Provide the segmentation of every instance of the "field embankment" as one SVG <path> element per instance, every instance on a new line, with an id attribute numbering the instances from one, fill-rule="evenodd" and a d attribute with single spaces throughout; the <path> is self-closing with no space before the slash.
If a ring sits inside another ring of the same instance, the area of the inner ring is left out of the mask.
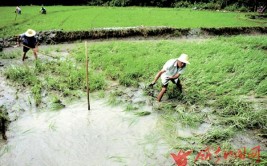
<path id="1" fill-rule="evenodd" d="M 203 28 L 195 29 L 187 28 L 181 29 L 183 28 L 159 27 L 130 27 L 126 28 L 105 28 L 86 31 L 75 31 L 65 32 L 60 30 L 54 31 L 42 31 L 37 33 L 38 39 L 39 44 L 56 44 L 72 42 L 82 40 L 91 40 L 102 39 L 106 40 L 111 39 L 134 38 L 140 38 L 144 39 L 155 38 L 167 38 L 180 37 L 193 38 L 213 36 L 225 36 L 245 34 L 267 34 L 267 27 L 235 27 L 213 28 Z M 17 36 L 14 37 L 4 38 L 0 40 L 0 47 L 3 48 L 15 46 L 17 43 Z"/>
<path id="2" fill-rule="evenodd" d="M 190 9 L 174 8 L 125 7 L 121 8 L 115 7 L 103 7 L 81 6 L 47 6 L 47 14 L 43 15 L 39 13 L 40 7 L 38 6 L 21 6 L 22 10 L 22 14 L 17 16 L 14 12 L 14 7 L 0 7 L 0 14 L 1 18 L 0 23 L 0 38 L 21 34 L 30 28 L 39 32 L 42 31 L 56 30 L 71 31 L 86 31 L 98 28 L 104 28 L 109 27 L 113 28 L 120 27 L 137 27 L 142 26 L 147 27 L 162 26 L 176 28 L 206 28 L 237 27 L 266 27 L 267 25 L 266 19 L 251 19 L 246 16 L 251 15 L 255 13 L 247 13 L 220 11 L 194 10 Z"/>

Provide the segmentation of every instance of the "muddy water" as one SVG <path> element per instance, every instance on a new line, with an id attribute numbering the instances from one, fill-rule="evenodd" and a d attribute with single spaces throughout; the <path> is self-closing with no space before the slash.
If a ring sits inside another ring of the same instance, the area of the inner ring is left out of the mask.
<path id="1" fill-rule="evenodd" d="M 171 165 L 173 164 L 168 147 L 159 137 L 156 130 L 157 120 L 157 115 L 152 114 L 148 116 L 140 117 L 128 112 L 124 112 L 122 107 L 114 107 L 108 106 L 104 100 L 95 100 L 91 102 L 91 111 L 88 111 L 86 102 L 80 102 L 57 112 L 50 111 L 46 111 L 34 113 L 30 112 L 26 112 L 15 121 L 10 124 L 7 134 L 8 138 L 8 143 L 1 150 L 0 165 L 14 166 L 31 165 L 45 166 L 74 165 L 85 166 L 104 165 L 131 165 L 135 166 L 142 165 Z"/>

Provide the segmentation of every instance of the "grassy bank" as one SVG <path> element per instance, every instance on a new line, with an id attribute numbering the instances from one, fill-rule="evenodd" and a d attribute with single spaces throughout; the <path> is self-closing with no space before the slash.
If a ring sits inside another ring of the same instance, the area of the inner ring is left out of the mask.
<path id="1" fill-rule="evenodd" d="M 11 36 L 19 34 L 30 28 L 34 29 L 38 31 L 56 29 L 62 29 L 66 31 L 79 30 L 86 30 L 94 28 L 115 27 L 149 26 L 167 26 L 179 28 L 216 27 L 261 26 L 266 26 L 266 20 L 260 20 L 256 21 L 250 20 L 245 17 L 246 13 L 223 12 L 209 11 L 200 11 L 188 9 L 166 8 L 152 8 L 130 7 L 119 8 L 117 7 L 100 7 L 78 6 L 50 6 L 46 7 L 48 12 L 47 16 L 39 14 L 40 6 L 22 6 L 22 15 L 16 16 L 14 12 L 15 8 L 13 7 L 0 7 L 0 14 L 1 18 L 0 23 L 0 36 Z"/>
<path id="2" fill-rule="evenodd" d="M 94 43 L 90 43 L 89 48 L 90 70 L 90 87 L 92 91 L 99 91 L 104 90 L 108 87 L 107 80 L 117 80 L 121 85 L 138 87 L 140 82 L 149 84 L 166 61 L 171 58 L 177 58 L 182 52 L 189 55 L 191 64 L 187 66 L 187 71 L 181 77 L 181 81 L 184 87 L 184 95 L 177 94 L 175 87 L 171 84 L 166 95 L 170 98 L 155 108 L 159 115 L 159 129 L 165 139 L 176 151 L 180 149 L 188 150 L 193 149 L 195 154 L 206 146 L 220 147 L 225 150 L 232 150 L 233 141 L 237 134 L 256 132 L 255 139 L 266 139 L 267 123 L 266 110 L 267 80 L 266 51 L 267 40 L 266 35 L 260 36 L 249 36 L 221 37 L 209 39 L 184 40 L 138 41 L 114 41 Z M 85 72 L 84 65 L 85 61 L 84 48 L 84 43 L 76 45 L 75 49 L 71 50 L 69 55 L 64 61 L 60 55 L 54 54 L 53 60 L 46 60 L 38 61 L 32 65 L 28 63 L 22 66 L 14 66 L 7 69 L 4 73 L 6 77 L 14 82 L 19 86 L 23 85 L 30 88 L 36 99 L 37 104 L 42 102 L 42 92 L 47 91 L 52 98 L 53 103 L 60 103 L 58 99 L 68 97 L 77 98 L 81 95 L 75 93 L 81 90 L 85 93 Z M 181 129 L 196 130 L 203 124 L 209 124 L 210 128 L 207 132 L 186 137 L 182 137 L 177 130 Z M 40 50 L 50 56 L 54 52 L 60 52 L 60 48 Z M 245 161 L 230 160 L 226 162 L 242 164 L 255 162 L 253 160 Z M 15 52 L 1 55 L 6 58 L 12 57 L 20 59 Z M 262 152 L 262 161 L 267 162 L 266 154 Z M 156 92 L 160 89 L 160 80 L 155 87 Z"/>

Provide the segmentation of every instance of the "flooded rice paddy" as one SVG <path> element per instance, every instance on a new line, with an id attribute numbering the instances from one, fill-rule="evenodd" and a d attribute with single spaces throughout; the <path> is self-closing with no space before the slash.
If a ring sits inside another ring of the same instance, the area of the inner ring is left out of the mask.
<path id="1" fill-rule="evenodd" d="M 7 133 L 8 141 L 4 148 L 2 148 L 0 161 L 0 165 L 6 165 L 10 166 L 21 165 L 48 165 L 52 166 L 61 165 L 171 165 L 173 162 L 169 155 L 169 148 L 159 136 L 156 129 L 157 123 L 157 115 L 152 114 L 151 116 L 137 117 L 133 114 L 125 113 L 121 107 L 114 107 L 108 106 L 104 100 L 93 100 L 91 103 L 91 110 L 87 111 L 87 102 L 80 102 L 61 110 L 57 112 L 46 111 L 33 113 L 31 112 L 26 112 L 15 121 L 10 124 L 9 129 Z"/>
<path id="2" fill-rule="evenodd" d="M 199 125 L 193 128 L 189 125 L 184 125 L 178 120 L 169 126 L 174 128 L 173 133 L 173 140 L 174 144 L 167 143 L 166 135 L 161 130 L 168 130 L 164 126 L 166 119 L 169 121 L 168 117 L 164 119 L 160 116 L 166 112 L 154 109 L 162 106 L 154 102 L 155 99 L 144 94 L 144 84 L 137 88 L 130 87 L 119 87 L 118 83 L 114 82 L 110 82 L 106 93 L 116 93 L 121 94 L 115 98 L 120 101 L 116 106 L 112 106 L 106 94 L 103 99 L 95 98 L 91 99 L 91 110 L 87 111 L 87 103 L 84 98 L 74 104 L 64 103 L 66 108 L 56 111 L 50 110 L 49 102 L 41 103 L 41 109 L 37 108 L 31 95 L 27 88 L 21 89 L 12 87 L 8 85 L 4 77 L 0 75 L 0 105 L 6 104 L 8 111 L 8 115 L 11 121 L 6 133 L 8 139 L 7 142 L 0 141 L 0 166 L 33 166 L 37 165 L 44 166 L 55 166 L 64 165 L 68 166 L 79 165 L 93 166 L 120 165 L 134 166 L 153 165 L 175 165 L 174 160 L 169 153 L 177 153 L 179 149 L 183 148 L 187 151 L 196 147 L 199 149 L 207 147 L 199 141 L 202 136 L 213 130 L 217 117 L 212 114 L 214 108 L 208 107 L 199 107 L 198 113 L 208 115 Z M 228 142 L 237 150 L 245 146 L 250 149 L 258 145 L 261 146 L 262 151 L 266 150 L 266 139 L 259 140 L 254 137 L 257 134 L 250 132 L 243 131 L 236 133 Z M 13 62 L 18 65 L 22 65 L 21 60 L 3 59 L 2 61 L 6 67 L 12 65 Z M 49 61 L 54 59 L 58 51 L 50 52 L 50 56 L 40 55 L 40 59 Z M 62 61 L 68 55 L 68 50 L 66 49 L 60 52 Z M 175 101 L 173 109 L 179 107 L 183 107 L 181 103 Z M 261 102 L 257 102 L 256 108 L 267 107 Z M 142 112 L 150 113 L 145 116 L 141 116 L 135 113 Z M 34 61 L 32 56 L 26 65 L 29 65 Z M 184 110 L 181 115 L 190 114 L 190 111 Z M 216 141 L 216 146 L 222 146 L 221 142 Z M 153 96 L 157 95 L 158 92 L 152 90 Z M 218 128 L 223 132 L 226 128 Z M 163 102 L 163 106 L 170 103 Z M 127 111 L 127 106 L 132 109 Z M 249 98 L 246 100 L 253 100 Z"/>

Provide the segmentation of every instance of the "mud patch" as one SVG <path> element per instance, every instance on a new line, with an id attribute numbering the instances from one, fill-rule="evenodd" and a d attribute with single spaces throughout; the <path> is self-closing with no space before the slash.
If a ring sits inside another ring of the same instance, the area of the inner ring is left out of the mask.
<path id="1" fill-rule="evenodd" d="M 240 96 L 241 100 L 248 102 L 250 102 L 254 109 L 255 110 L 262 110 L 267 108 L 267 99 L 266 97 L 262 97 L 248 96 Z"/>
<path id="2" fill-rule="evenodd" d="M 245 147 L 249 149 L 251 149 L 259 145 L 261 150 L 264 151 L 266 151 L 267 149 L 267 139 L 263 139 L 257 136 L 257 134 L 253 131 L 248 131 L 245 133 L 236 134 L 232 139 L 231 143 L 233 147 L 237 149 L 241 149 L 241 148 Z"/>
<path id="3" fill-rule="evenodd" d="M 202 123 L 198 128 L 194 129 L 190 127 L 186 126 L 182 126 L 181 124 L 177 124 L 176 129 L 177 135 L 182 138 L 188 138 L 193 137 L 198 135 L 202 135 L 206 134 L 211 127 L 212 125 L 208 123 Z"/>

